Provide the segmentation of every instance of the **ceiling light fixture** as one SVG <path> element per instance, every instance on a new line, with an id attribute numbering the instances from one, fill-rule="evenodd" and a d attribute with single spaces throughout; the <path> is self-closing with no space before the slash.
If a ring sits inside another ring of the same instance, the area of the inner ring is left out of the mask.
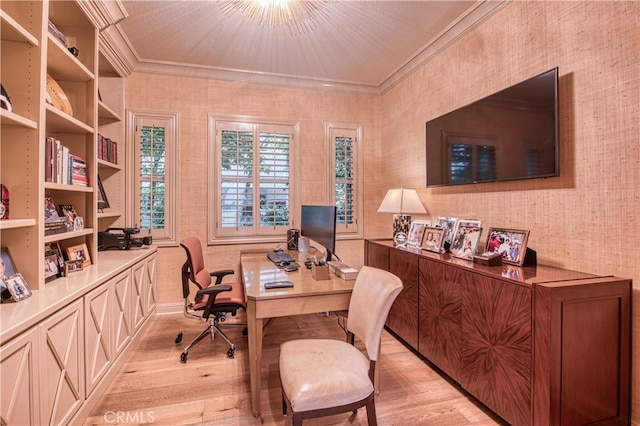
<path id="1" fill-rule="evenodd" d="M 306 33 L 316 27 L 316 20 L 329 0 L 315 0 L 311 1 L 301 0 L 228 0 L 222 2 L 221 7 L 223 13 L 229 17 L 239 12 L 249 21 L 256 21 L 261 25 L 273 28 L 283 27 L 287 27 L 292 35 Z"/>

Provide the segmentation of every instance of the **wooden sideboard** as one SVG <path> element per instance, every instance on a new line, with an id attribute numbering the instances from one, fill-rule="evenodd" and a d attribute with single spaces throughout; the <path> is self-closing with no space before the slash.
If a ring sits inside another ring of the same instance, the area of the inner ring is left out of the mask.
<path id="1" fill-rule="evenodd" d="M 391 309 L 386 324 L 387 328 L 499 416 L 513 425 L 571 425 L 601 422 L 605 424 L 630 424 L 631 280 L 607 276 L 600 276 L 545 266 L 484 266 L 450 256 L 413 249 L 395 249 L 391 240 L 366 240 L 365 245 L 365 264 L 393 272 L 403 280 L 404 288 Z"/>

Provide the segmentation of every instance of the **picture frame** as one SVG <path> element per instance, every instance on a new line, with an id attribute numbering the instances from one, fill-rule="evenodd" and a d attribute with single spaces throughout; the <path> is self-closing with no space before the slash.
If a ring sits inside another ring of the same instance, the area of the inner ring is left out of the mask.
<path id="1" fill-rule="evenodd" d="M 431 226 L 431 221 L 421 220 L 415 220 L 411 222 L 410 229 L 407 238 L 407 246 L 416 247 L 420 247 L 422 242 L 425 227 Z"/>
<path id="2" fill-rule="evenodd" d="M 68 247 L 67 248 L 68 260 L 82 260 L 83 264 L 83 268 L 84 268 L 92 264 L 90 256 L 86 243 Z"/>
<path id="3" fill-rule="evenodd" d="M 451 239 L 457 223 L 458 219 L 457 217 L 445 217 L 441 216 L 437 218 L 435 226 L 445 229 L 444 236 L 444 242 L 451 244 Z M 443 246 L 444 248 L 444 243 Z"/>
<path id="4" fill-rule="evenodd" d="M 453 256 L 468 260 L 473 260 L 480 237 L 482 233 L 481 221 L 476 219 L 460 219 L 457 223 L 456 229 L 451 242 L 450 250 Z"/>
<path id="5" fill-rule="evenodd" d="M 98 191 L 97 194 L 97 208 L 101 210 L 110 207 L 110 205 L 99 174 L 97 176 Z"/>
<path id="6" fill-rule="evenodd" d="M 23 277 L 21 273 L 17 273 L 4 280 L 3 280 L 11 295 L 13 300 L 16 302 L 18 302 L 31 296 L 32 294 L 28 287 L 26 282 Z"/>
<path id="7" fill-rule="evenodd" d="M 7 247 L 0 247 L 0 301 L 8 300 L 12 298 L 12 296 L 9 290 L 5 281 L 7 279 L 11 276 L 16 274 L 16 270 L 15 265 L 9 251 Z"/>
<path id="8" fill-rule="evenodd" d="M 499 228 L 491 227 L 489 231 L 486 242 L 485 251 L 490 252 L 496 252 L 502 254 L 502 261 L 505 263 L 522 266 L 524 262 L 527 249 L 527 245 L 530 231 L 526 230 Z"/>
<path id="9" fill-rule="evenodd" d="M 64 275 L 67 276 L 71 273 L 75 272 L 79 272 L 83 270 L 84 268 L 84 264 L 83 260 L 79 259 L 80 260 L 70 260 L 65 262 L 64 267 Z"/>
<path id="10" fill-rule="evenodd" d="M 58 241 L 44 244 L 45 264 L 44 266 L 45 270 L 45 282 L 51 281 L 64 275 L 64 258 Z"/>
<path id="11" fill-rule="evenodd" d="M 429 226 L 425 228 L 422 242 L 421 247 L 424 250 L 440 253 L 442 252 L 443 246 L 444 241 L 446 233 L 446 229 L 440 227 L 434 226 Z"/>

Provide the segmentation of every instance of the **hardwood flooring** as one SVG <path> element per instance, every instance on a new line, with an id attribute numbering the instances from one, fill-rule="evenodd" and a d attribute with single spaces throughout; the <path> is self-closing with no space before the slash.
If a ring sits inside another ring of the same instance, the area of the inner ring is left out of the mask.
<path id="1" fill-rule="evenodd" d="M 261 418 L 253 418 L 249 404 L 248 346 L 239 328 L 231 328 L 227 334 L 237 345 L 235 359 L 226 358 L 227 346 L 223 339 L 204 339 L 190 350 L 187 363 L 183 364 L 179 359 L 182 348 L 207 326 L 178 314 L 152 317 L 152 322 L 84 424 L 90 425 L 139 424 L 177 425 L 217 425 L 232 426 L 289 424 L 290 420 L 282 415 L 278 364 L 279 344 L 288 339 L 315 337 L 343 339 L 344 334 L 336 318 L 319 315 L 307 315 L 275 319 L 265 332 L 263 352 Z M 379 372 L 380 392 L 376 397 L 378 425 L 500 425 L 505 424 L 454 385 L 446 380 L 386 331 L 384 330 Z M 355 414 L 349 413 L 305 421 L 304 425 L 367 425 L 364 407 Z M 184 329 L 184 341 L 179 345 L 173 344 L 176 333 Z"/>

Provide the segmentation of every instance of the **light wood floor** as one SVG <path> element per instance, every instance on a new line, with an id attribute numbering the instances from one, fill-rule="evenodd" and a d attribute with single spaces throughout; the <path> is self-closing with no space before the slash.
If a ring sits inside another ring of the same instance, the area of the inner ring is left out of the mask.
<path id="1" fill-rule="evenodd" d="M 343 339 L 344 334 L 335 317 L 312 315 L 280 318 L 274 321 L 265 332 L 262 371 L 261 418 L 254 418 L 250 411 L 247 339 L 242 337 L 240 329 L 231 329 L 228 334 L 235 341 L 237 348 L 235 359 L 226 358 L 227 346 L 222 339 L 205 339 L 190 350 L 187 363 L 183 364 L 178 360 L 183 347 L 205 328 L 206 324 L 184 318 L 181 314 L 151 317 L 152 322 L 84 425 L 102 424 L 149 423 L 161 425 L 173 425 L 202 424 L 232 426 L 257 425 L 284 425 L 286 418 L 282 416 L 278 363 L 279 344 L 283 341 L 301 337 L 327 337 Z M 433 370 L 386 331 L 383 335 L 380 371 L 380 392 L 376 399 L 376 411 L 379 425 L 502 425 L 501 421 L 476 403 Z M 355 416 L 350 413 L 306 421 L 304 425 L 367 425 L 366 412 L 361 408 Z M 174 339 L 179 330 L 185 330 L 183 343 L 175 346 Z M 119 415 L 122 422 L 115 422 Z"/>

